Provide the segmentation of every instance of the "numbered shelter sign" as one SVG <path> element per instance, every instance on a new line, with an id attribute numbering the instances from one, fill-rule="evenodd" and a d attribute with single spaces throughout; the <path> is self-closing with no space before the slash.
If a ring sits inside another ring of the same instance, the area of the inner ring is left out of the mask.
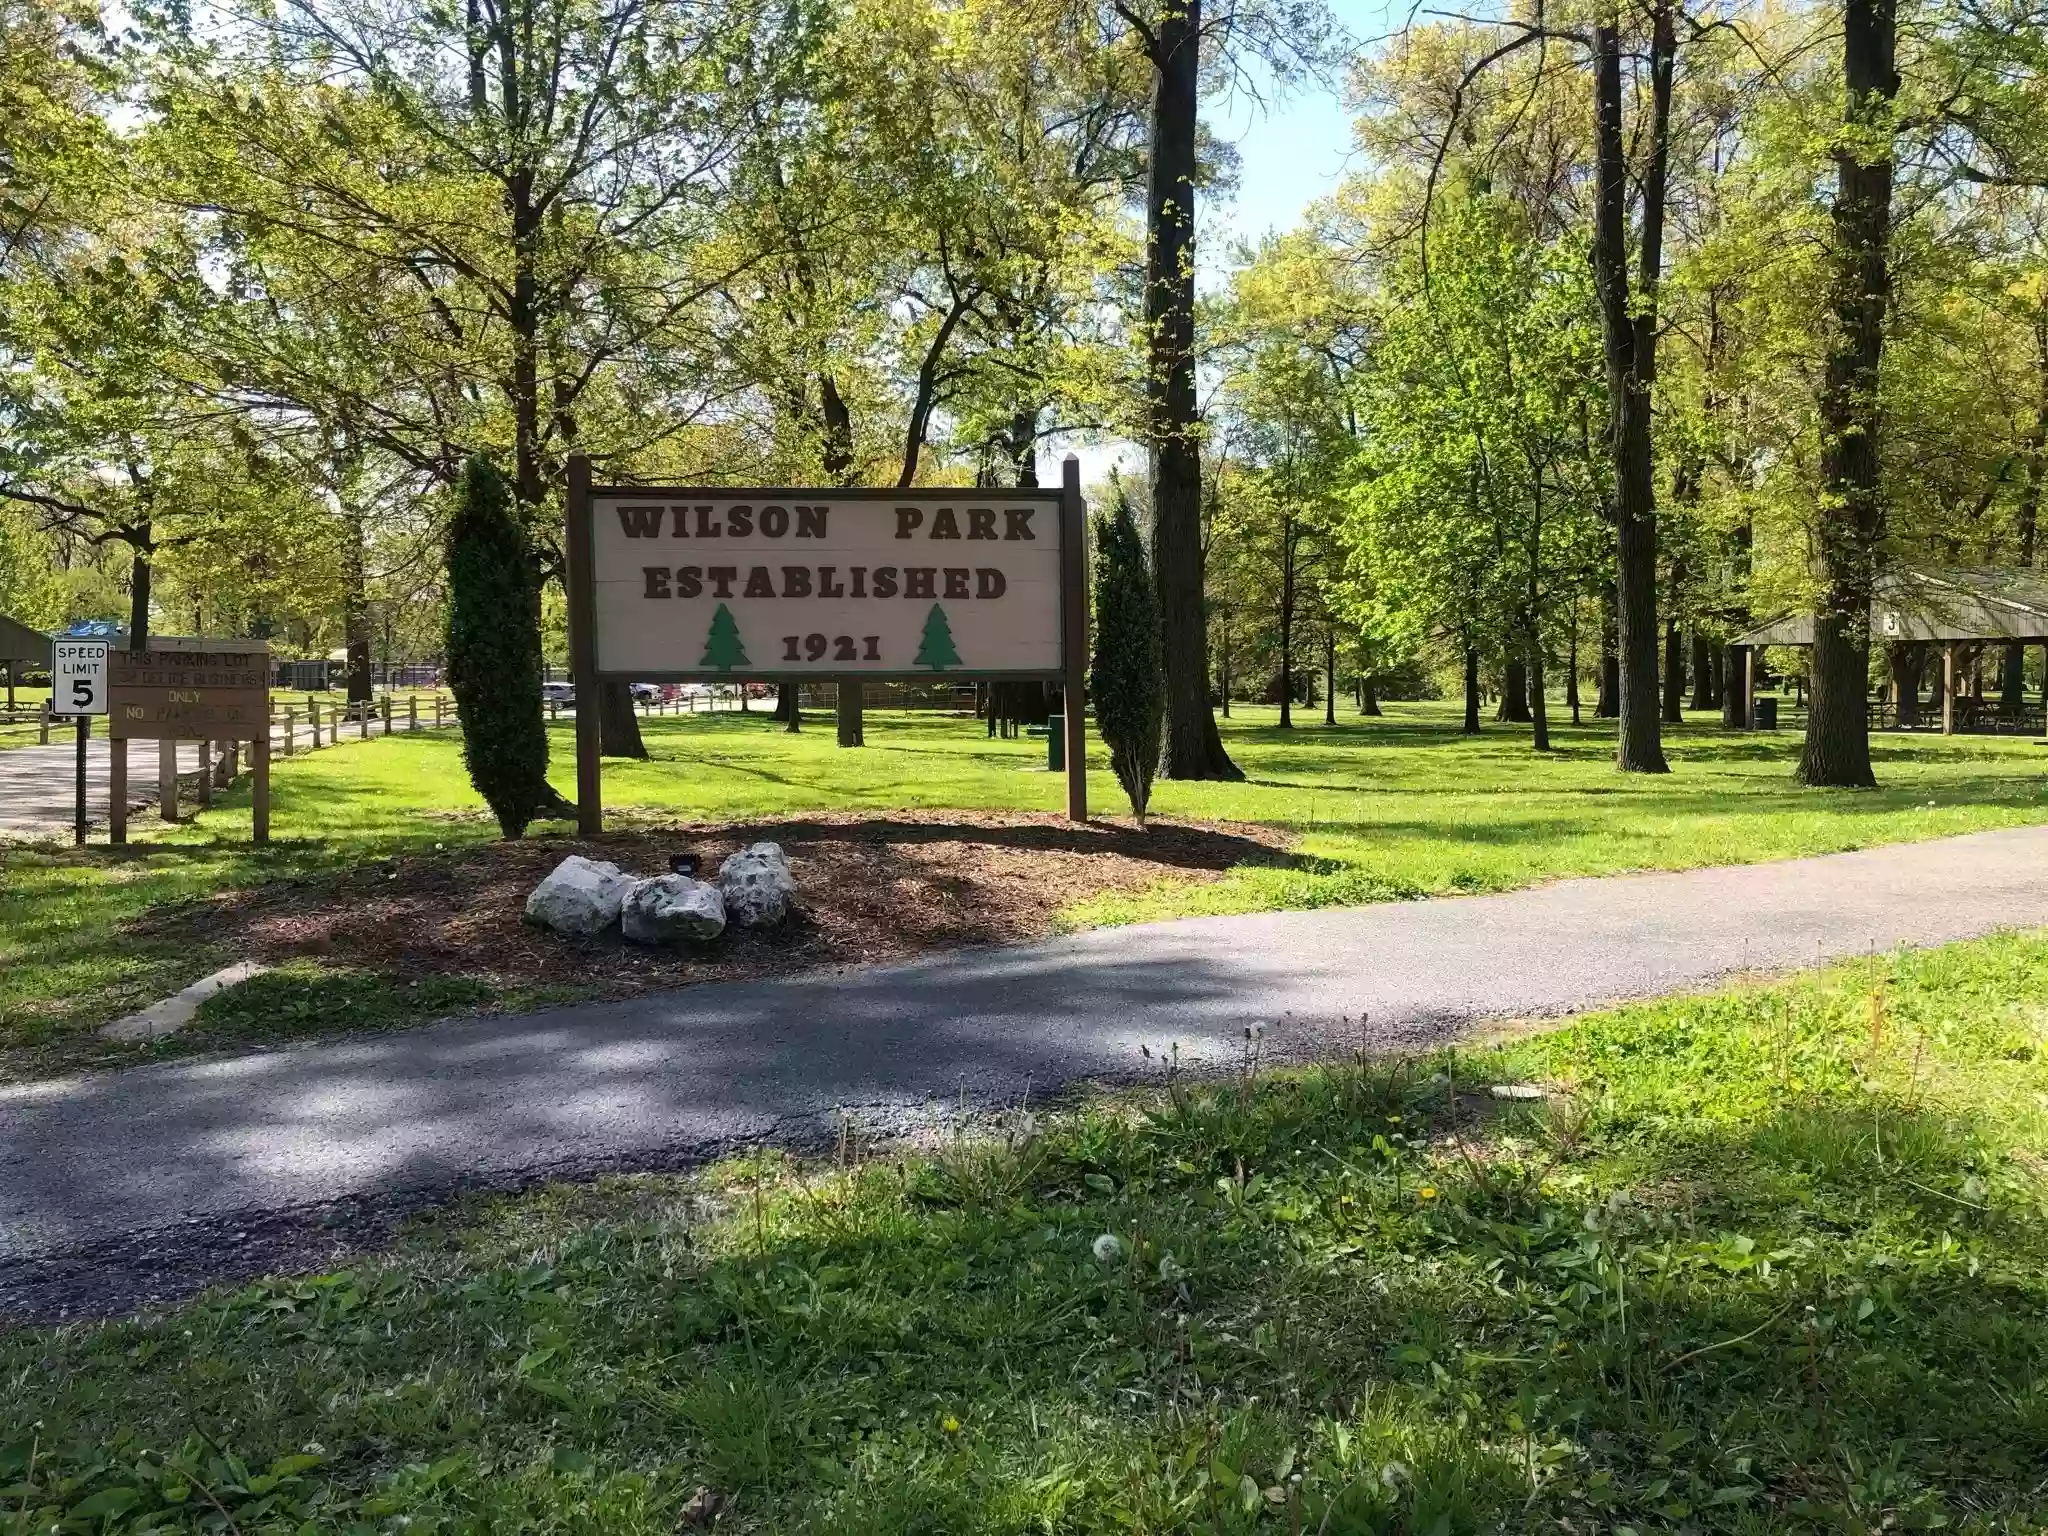
<path id="1" fill-rule="evenodd" d="M 267 651 L 205 651 L 180 649 L 112 652 L 110 664 L 110 734 L 116 739 L 173 739 L 225 741 L 267 738 L 269 715 L 268 687 L 270 662 Z"/>
<path id="2" fill-rule="evenodd" d="M 1082 545 L 1084 512 L 1072 460 L 1063 486 L 1052 489 L 659 488 L 590 485 L 587 460 L 572 461 L 568 514 L 572 659 L 579 684 L 615 681 L 1043 680 L 1063 684 L 1078 701 L 1086 649 L 1086 601 Z M 579 800 L 593 799 L 596 761 L 594 687 L 578 691 L 579 723 L 590 717 L 590 746 L 579 728 Z"/>
<path id="3" fill-rule="evenodd" d="M 52 641 L 52 709 L 54 713 L 78 716 L 106 715 L 109 711 L 109 643 L 104 640 L 77 640 L 60 638 Z"/>

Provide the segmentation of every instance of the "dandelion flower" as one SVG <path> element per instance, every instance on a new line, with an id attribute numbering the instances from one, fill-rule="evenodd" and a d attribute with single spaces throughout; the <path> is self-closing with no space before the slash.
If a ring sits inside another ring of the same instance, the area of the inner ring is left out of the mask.
<path id="1" fill-rule="evenodd" d="M 1111 1233 L 1103 1233 L 1093 1240 L 1091 1248 L 1094 1257 L 1100 1264 L 1111 1264 L 1122 1255 L 1123 1246 L 1120 1238 Z"/>
<path id="2" fill-rule="evenodd" d="M 1188 1271 L 1169 1250 L 1162 1258 L 1159 1265 L 1159 1276 L 1162 1283 L 1176 1284 L 1186 1277 Z"/>
<path id="3" fill-rule="evenodd" d="M 948 1413 L 942 1420 L 942 1429 L 946 1434 L 951 1435 L 959 1433 L 962 1427 L 961 1422 L 957 1417 Z"/>
<path id="4" fill-rule="evenodd" d="M 1421 1199 L 1426 1201 L 1436 1199 L 1439 1191 L 1433 1184 L 1424 1184 L 1418 1189 L 1418 1194 Z"/>

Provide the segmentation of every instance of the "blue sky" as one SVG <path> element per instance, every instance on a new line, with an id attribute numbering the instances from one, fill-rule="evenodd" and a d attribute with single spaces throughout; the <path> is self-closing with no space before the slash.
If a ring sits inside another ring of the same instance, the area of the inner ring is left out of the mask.
<path id="1" fill-rule="evenodd" d="M 1198 257 L 1205 280 L 1214 281 L 1226 268 L 1231 244 L 1294 227 L 1309 204 L 1333 190 L 1349 167 L 1352 151 L 1350 124 L 1337 88 L 1306 86 L 1286 91 L 1265 90 L 1263 106 L 1246 94 L 1205 103 L 1205 119 L 1216 136 L 1236 144 L 1241 160 L 1235 193 L 1200 199 L 1197 210 Z M 1355 40 L 1367 46 L 1407 20 L 1409 6 L 1387 0 L 1329 0 L 1330 7 Z M 1132 444 L 1113 442 L 1072 447 L 1081 457 L 1084 485 L 1104 479 L 1112 462 L 1135 467 L 1143 456 Z M 1043 483 L 1057 483 L 1058 459 L 1071 449 L 1064 444 L 1039 466 Z"/>

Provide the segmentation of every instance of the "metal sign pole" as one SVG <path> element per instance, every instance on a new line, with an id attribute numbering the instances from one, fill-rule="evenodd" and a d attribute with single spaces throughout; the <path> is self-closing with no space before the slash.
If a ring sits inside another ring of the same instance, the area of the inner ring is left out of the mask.
<path id="1" fill-rule="evenodd" d="M 87 840 L 87 766 L 91 716 L 79 715 L 76 724 L 75 802 L 74 840 L 76 845 L 84 846 Z"/>
<path id="2" fill-rule="evenodd" d="M 109 739 L 109 845 L 121 846 L 127 843 L 127 784 L 128 744 L 125 738 Z"/>
<path id="3" fill-rule="evenodd" d="M 1088 661 L 1088 596 L 1086 588 L 1086 514 L 1080 487 L 1080 465 L 1077 455 L 1067 455 L 1062 467 L 1061 532 L 1061 569 L 1064 677 L 1064 721 L 1067 786 L 1067 815 L 1074 822 L 1088 821 L 1085 732 L 1085 680 Z"/>
<path id="4" fill-rule="evenodd" d="M 581 835 L 594 836 L 602 832 L 600 694 L 596 660 L 589 458 L 573 454 L 568 461 L 568 491 L 566 513 L 568 623 L 572 681 L 575 686 L 575 721 L 578 831 Z"/>

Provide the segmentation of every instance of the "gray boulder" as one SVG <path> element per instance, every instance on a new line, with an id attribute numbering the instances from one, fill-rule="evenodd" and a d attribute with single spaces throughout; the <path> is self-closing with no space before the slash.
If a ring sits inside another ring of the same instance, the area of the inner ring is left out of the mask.
<path id="1" fill-rule="evenodd" d="M 601 933 L 620 918 L 622 903 L 633 881 L 614 864 L 569 855 L 530 894 L 525 910 L 526 920 L 561 933 L 586 936 Z"/>
<path id="2" fill-rule="evenodd" d="M 621 912 L 622 931 L 628 940 L 645 944 L 662 944 L 680 940 L 701 943 L 716 939 L 723 931 L 727 918 L 725 904 L 718 886 L 677 875 L 634 881 L 625 896 Z"/>
<path id="3" fill-rule="evenodd" d="M 759 842 L 729 856 L 721 865 L 717 879 L 728 918 L 743 927 L 770 927 L 784 921 L 794 901 L 795 889 L 790 865 L 784 850 L 774 842 Z"/>

